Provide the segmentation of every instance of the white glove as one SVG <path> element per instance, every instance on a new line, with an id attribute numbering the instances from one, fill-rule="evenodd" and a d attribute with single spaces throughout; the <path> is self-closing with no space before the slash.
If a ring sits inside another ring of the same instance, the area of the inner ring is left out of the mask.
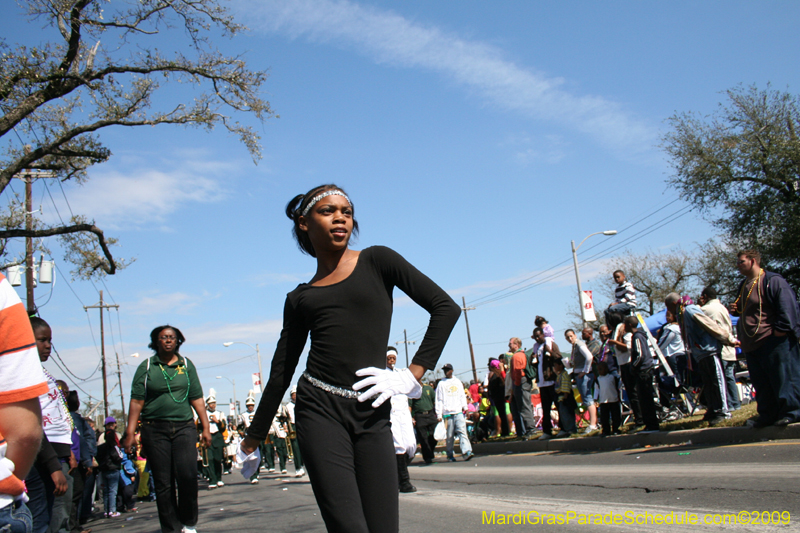
<path id="1" fill-rule="evenodd" d="M 371 376 L 354 384 L 353 389 L 357 391 L 372 386 L 372 387 L 359 396 L 358 401 L 363 402 L 377 396 L 371 407 L 377 408 L 388 399 L 397 394 L 404 394 L 413 400 L 421 397 L 422 387 L 409 369 L 395 371 L 373 367 L 369 367 L 355 371 L 358 377 Z"/>
<path id="2" fill-rule="evenodd" d="M 258 446 L 251 454 L 247 455 L 240 445 L 238 448 L 235 460 L 236 464 L 241 466 L 241 473 L 245 479 L 249 479 L 253 474 L 257 472 L 261 462 L 261 454 Z"/>

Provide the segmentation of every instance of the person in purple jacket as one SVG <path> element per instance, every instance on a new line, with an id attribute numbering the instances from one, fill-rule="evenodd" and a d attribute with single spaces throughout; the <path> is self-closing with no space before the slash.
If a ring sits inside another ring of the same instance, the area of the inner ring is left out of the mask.
<path id="1" fill-rule="evenodd" d="M 737 255 L 737 268 L 745 278 L 739 286 L 737 299 L 730 306 L 731 314 L 740 317 L 737 326 L 737 331 L 742 350 L 745 354 L 751 381 L 756 391 L 758 417 L 750 422 L 751 427 L 759 428 L 770 425 L 783 426 L 800 421 L 800 351 L 797 346 L 800 335 L 800 312 L 796 295 L 785 279 L 777 273 L 765 271 L 761 266 L 760 252 L 753 250 L 744 250 Z"/>

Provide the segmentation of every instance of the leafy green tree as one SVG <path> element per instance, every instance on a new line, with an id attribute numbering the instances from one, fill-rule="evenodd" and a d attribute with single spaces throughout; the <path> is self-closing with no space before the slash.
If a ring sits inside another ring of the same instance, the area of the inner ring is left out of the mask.
<path id="1" fill-rule="evenodd" d="M 259 137 L 253 129 L 240 123 L 235 117 L 246 113 L 263 122 L 274 114 L 269 105 L 259 94 L 267 73 L 250 70 L 243 59 L 222 54 L 212 43 L 212 36 L 232 37 L 243 30 L 218 0 L 132 0 L 124 3 L 104 0 L 19 0 L 18 4 L 50 40 L 38 46 L 10 45 L 0 37 L 0 137 L 7 143 L 0 164 L 0 193 L 5 189 L 16 174 L 47 171 L 54 179 L 84 181 L 90 166 L 107 161 L 112 153 L 102 143 L 98 132 L 113 126 L 131 127 L 173 124 L 211 129 L 220 124 L 240 139 L 256 162 L 260 157 Z M 95 224 L 80 216 L 63 226 L 47 227 L 38 222 L 33 229 L 25 229 L 19 198 L 14 198 L 0 221 L 0 260 L 9 238 L 62 236 L 67 259 L 76 263 L 75 275 L 85 277 L 112 273 L 125 264 L 113 258 L 108 245 L 112 243 Z M 163 53 L 156 45 L 165 43 L 164 34 L 169 36 L 171 47 L 182 35 L 184 42 L 176 47 L 180 52 Z M 181 84 L 181 92 L 167 90 L 176 83 Z"/>
<path id="2" fill-rule="evenodd" d="M 725 244 L 734 248 L 759 250 L 772 269 L 782 273 L 795 288 L 800 288 L 800 158 L 800 142 L 796 133 L 800 125 L 800 101 L 797 96 L 768 87 L 765 91 L 753 86 L 726 90 L 727 99 L 712 116 L 699 117 L 691 113 L 677 114 L 669 119 L 671 129 L 663 138 L 663 147 L 671 158 L 675 173 L 668 182 L 679 190 L 682 198 L 690 202 L 723 232 Z"/>

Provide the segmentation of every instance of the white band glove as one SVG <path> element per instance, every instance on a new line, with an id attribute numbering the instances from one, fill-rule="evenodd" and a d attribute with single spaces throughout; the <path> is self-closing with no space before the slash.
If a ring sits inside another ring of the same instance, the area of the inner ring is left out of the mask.
<path id="1" fill-rule="evenodd" d="M 377 408 L 393 395 L 404 394 L 413 400 L 421 397 L 422 387 L 409 369 L 395 371 L 373 367 L 369 367 L 355 371 L 358 377 L 371 376 L 354 384 L 353 389 L 357 391 L 370 386 L 373 386 L 359 396 L 358 401 L 363 402 L 377 396 L 371 407 Z"/>
<path id="2" fill-rule="evenodd" d="M 242 475 L 245 479 L 249 479 L 253 474 L 257 472 L 261 462 L 261 454 L 258 446 L 251 454 L 247 455 L 240 445 L 238 448 L 235 460 L 236 464 L 241 466 L 241 471 Z"/>

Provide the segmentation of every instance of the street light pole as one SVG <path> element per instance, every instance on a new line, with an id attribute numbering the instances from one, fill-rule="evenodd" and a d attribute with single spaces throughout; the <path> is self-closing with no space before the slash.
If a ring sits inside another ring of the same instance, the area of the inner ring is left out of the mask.
<path id="1" fill-rule="evenodd" d="M 224 342 L 222 346 L 229 347 L 234 344 L 242 344 L 250 347 L 255 349 L 257 356 L 259 372 L 259 380 L 261 384 L 262 393 L 264 389 L 264 385 L 262 367 L 261 358 L 259 349 L 259 345 L 256 343 L 255 347 L 247 343 L 239 341 L 230 341 L 228 342 Z"/>
<path id="2" fill-rule="evenodd" d="M 234 419 L 238 421 L 238 414 L 236 396 L 235 383 L 235 379 L 231 379 L 223 376 L 216 376 L 216 379 L 225 379 L 231 382 L 233 387 L 233 391 L 234 411 Z"/>
<path id="3" fill-rule="evenodd" d="M 574 240 L 571 241 L 571 246 L 577 285 L 580 314 L 584 329 L 588 323 L 586 320 L 585 311 L 583 303 L 583 293 L 582 289 L 577 256 L 577 251 L 580 247 L 589 237 L 600 234 L 611 236 L 618 234 L 616 230 L 606 230 L 608 231 L 596 232 L 591 234 L 584 238 L 576 248 Z"/>

